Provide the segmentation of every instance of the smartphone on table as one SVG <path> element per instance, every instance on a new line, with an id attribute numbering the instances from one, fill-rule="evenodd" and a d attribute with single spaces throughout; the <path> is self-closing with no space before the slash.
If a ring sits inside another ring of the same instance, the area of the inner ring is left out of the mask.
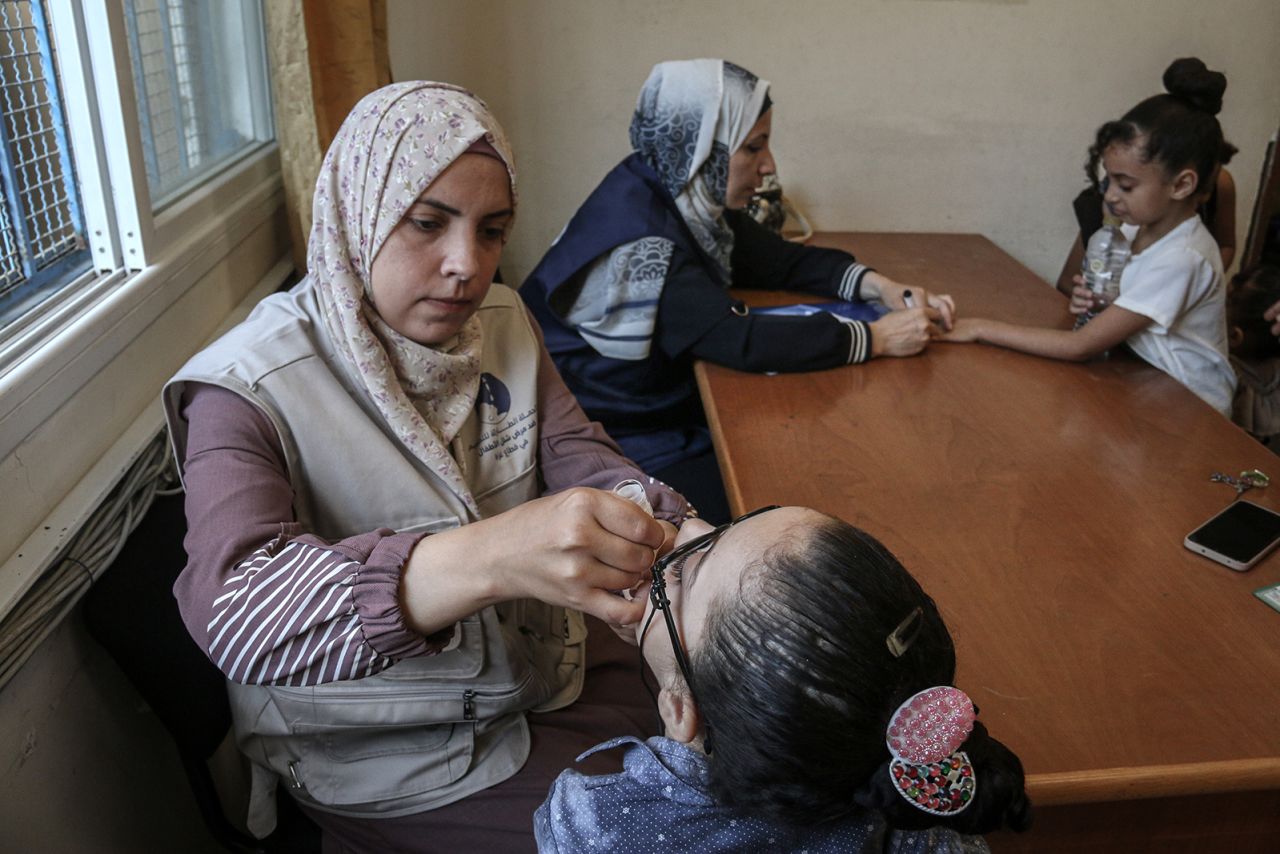
<path id="1" fill-rule="evenodd" d="M 1243 571 L 1252 567 L 1280 542 L 1280 514 L 1247 500 L 1236 500 L 1187 535 L 1183 543 L 1186 548 L 1237 571 Z"/>

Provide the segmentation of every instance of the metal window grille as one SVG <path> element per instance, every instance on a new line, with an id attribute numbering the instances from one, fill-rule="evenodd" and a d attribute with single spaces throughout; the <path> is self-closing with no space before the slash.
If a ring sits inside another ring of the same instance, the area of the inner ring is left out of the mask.
<path id="1" fill-rule="evenodd" d="M 0 219 L 0 326 L 6 322 L 12 306 L 51 292 L 89 265 L 82 213 L 71 158 L 48 21 L 43 0 L 0 0 L 0 169 L 0 180 L 3 184 Z"/>
<path id="2" fill-rule="evenodd" d="M 159 207 L 179 190 L 215 169 L 256 140 L 236 127 L 235 117 L 229 114 L 227 73 L 228 50 L 224 13 L 231 7 L 217 7 L 206 0 L 125 0 L 126 20 L 149 188 L 154 206 Z"/>

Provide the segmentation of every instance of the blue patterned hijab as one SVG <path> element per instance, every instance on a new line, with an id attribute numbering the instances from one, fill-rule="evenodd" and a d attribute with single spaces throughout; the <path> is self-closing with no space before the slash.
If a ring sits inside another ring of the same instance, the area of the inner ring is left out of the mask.
<path id="1" fill-rule="evenodd" d="M 713 59 L 662 62 L 653 69 L 640 94 L 629 132 L 633 149 L 658 176 L 699 245 L 720 268 L 722 281 L 729 282 L 733 234 L 723 216 L 731 155 L 744 141 L 766 104 L 769 83 L 730 62 Z M 631 361 L 649 358 L 659 305 L 674 245 L 667 237 L 649 236 L 617 247 L 588 267 L 580 291 L 563 319 L 576 329 L 591 346 L 604 356 Z"/>
<path id="2" fill-rule="evenodd" d="M 733 235 L 723 220 L 730 156 L 738 149 L 761 114 L 770 85 L 739 66 L 725 60 L 699 59 L 659 63 L 654 67 L 639 96 L 629 135 L 633 148 L 657 174 L 676 202 L 699 244 L 728 271 Z"/>

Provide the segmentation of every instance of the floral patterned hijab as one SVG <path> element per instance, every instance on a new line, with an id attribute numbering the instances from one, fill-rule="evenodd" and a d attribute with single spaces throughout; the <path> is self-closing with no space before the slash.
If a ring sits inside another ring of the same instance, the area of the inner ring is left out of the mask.
<path id="1" fill-rule="evenodd" d="M 478 391 L 483 336 L 479 320 L 472 316 L 453 339 L 435 347 L 419 345 L 392 329 L 378 315 L 371 300 L 370 271 L 378 250 L 418 197 L 459 156 L 479 141 L 488 142 L 507 166 L 514 206 L 516 194 L 513 161 L 504 133 L 484 103 L 460 88 L 447 84 L 415 81 L 392 84 L 365 96 L 345 119 L 323 161 L 313 202 L 313 224 L 308 247 L 309 277 L 317 293 L 333 350 L 355 374 L 390 429 L 408 451 L 425 464 L 478 514 L 476 503 L 449 446 L 473 408 Z"/>

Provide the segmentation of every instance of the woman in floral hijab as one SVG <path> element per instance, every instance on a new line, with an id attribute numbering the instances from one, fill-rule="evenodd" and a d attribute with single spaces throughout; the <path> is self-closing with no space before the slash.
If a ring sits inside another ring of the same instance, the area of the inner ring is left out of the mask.
<path id="1" fill-rule="evenodd" d="M 644 606 L 609 592 L 631 587 L 670 541 L 689 507 L 676 492 L 643 476 L 598 427 L 588 422 L 559 378 L 518 296 L 492 280 L 517 207 L 513 159 L 502 129 L 480 100 L 447 84 L 411 82 L 386 86 L 357 103 L 327 153 L 317 185 L 307 275 L 293 290 L 266 298 L 244 322 L 195 356 L 165 387 L 166 414 L 187 493 L 189 562 L 174 590 L 191 636 L 227 677 L 238 742 L 252 763 L 251 831 L 263 836 L 274 827 L 274 788 L 282 782 L 338 850 L 507 848 L 531 843 L 531 815 L 557 773 L 582 749 L 648 719 L 630 656 L 598 618 L 619 626 L 636 622 Z M 625 481 L 642 481 L 646 501 L 623 500 L 612 489 Z M 625 675 L 597 676 L 591 666 L 608 662 Z M 589 647 L 580 611 L 593 615 Z"/>

